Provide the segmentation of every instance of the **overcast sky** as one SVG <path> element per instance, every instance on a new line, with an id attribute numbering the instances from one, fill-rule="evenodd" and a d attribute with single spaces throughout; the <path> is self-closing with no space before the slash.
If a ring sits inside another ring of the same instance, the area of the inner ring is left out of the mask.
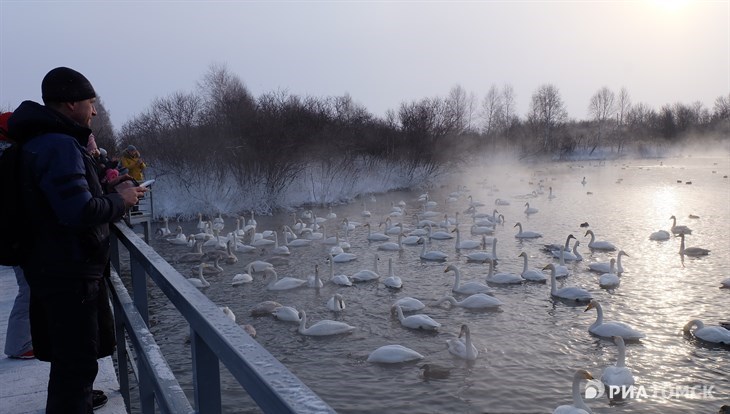
<path id="1" fill-rule="evenodd" d="M 115 129 L 149 108 L 153 99 L 181 91 L 190 92 L 212 64 L 223 64 L 243 82 L 255 96 L 282 88 L 299 95 L 338 96 L 346 93 L 379 117 L 402 102 L 445 95 L 457 84 L 481 100 L 491 85 L 513 85 L 519 116 L 525 116 L 531 96 L 541 84 L 554 84 L 559 90 L 571 118 L 586 119 L 589 99 L 603 85 L 616 92 L 626 86 L 633 103 L 643 102 L 658 110 L 663 104 L 701 102 L 711 110 L 716 97 L 730 93 L 730 1 L 462 1 L 363 1 L 359 2 L 311 1 L 268 2 L 224 1 L 0 1 L 0 110 L 14 109 L 25 98 L 41 102 L 40 83 L 47 71 L 58 66 L 69 66 L 88 76 L 111 115 Z"/>

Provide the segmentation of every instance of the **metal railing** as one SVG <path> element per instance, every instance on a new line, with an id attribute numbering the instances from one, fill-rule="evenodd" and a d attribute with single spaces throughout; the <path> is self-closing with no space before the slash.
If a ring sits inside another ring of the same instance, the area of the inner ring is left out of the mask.
<path id="1" fill-rule="evenodd" d="M 123 221 L 111 225 L 112 266 L 116 272 L 112 272 L 112 297 L 115 315 L 120 386 L 128 411 L 130 406 L 129 363 L 137 363 L 133 366 L 139 388 L 141 413 L 154 413 L 156 403 L 161 413 L 221 413 L 220 363 L 222 363 L 265 413 L 334 413 L 335 411 L 234 322 L 230 319 L 211 301 L 141 239 Z M 147 276 L 154 282 L 190 325 L 191 355 L 193 372 L 194 408 L 180 386 L 148 327 Z M 120 242 L 129 253 L 132 294 L 131 298 L 120 276 Z M 127 344 L 132 347 L 134 357 L 130 361 Z"/>

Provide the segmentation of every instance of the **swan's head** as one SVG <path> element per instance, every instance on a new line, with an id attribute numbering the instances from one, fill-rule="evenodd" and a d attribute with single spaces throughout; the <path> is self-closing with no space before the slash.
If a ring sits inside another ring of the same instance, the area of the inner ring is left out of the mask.
<path id="1" fill-rule="evenodd" d="M 676 217 L 673 215 L 668 219 L 672 220 L 676 220 Z"/>
<path id="2" fill-rule="evenodd" d="M 526 252 L 522 252 L 517 256 L 520 257 L 527 257 L 527 256 Z"/>
<path id="3" fill-rule="evenodd" d="M 393 315 L 397 314 L 398 310 L 401 309 L 399 305 L 397 304 L 395 304 L 391 306 L 391 314 Z"/>
<path id="4" fill-rule="evenodd" d="M 467 325 L 465 324 L 464 323 L 461 327 L 459 335 L 459 339 L 460 338 L 465 335 L 469 334 L 469 329 Z"/>
<path id="5" fill-rule="evenodd" d="M 455 228 L 450 232 L 455 233 L 453 232 L 459 233 L 459 230 L 457 226 L 456 228 Z"/>
<path id="6" fill-rule="evenodd" d="M 545 266 L 544 266 L 542 270 L 548 270 L 555 271 L 556 269 L 554 264 L 552 263 L 550 263 Z"/>
<path id="7" fill-rule="evenodd" d="M 568 240 L 572 239 L 576 239 L 576 237 L 574 235 L 570 234 L 569 235 L 567 238 Z"/>
<path id="8" fill-rule="evenodd" d="M 519 227 L 517 226 L 521 227 L 522 226 L 520 222 L 517 222 L 513 227 L 513 228 L 515 227 Z"/>
<path id="9" fill-rule="evenodd" d="M 624 252 L 626 251 L 621 250 L 618 252 L 618 256 L 623 255 L 629 257 L 631 257 L 626 253 Z"/>
<path id="10" fill-rule="evenodd" d="M 696 319 L 689 321 L 683 328 L 683 332 L 687 334 L 690 333 L 691 330 L 693 326 L 697 326 L 697 329 L 701 329 L 705 326 L 704 325 L 702 321 L 698 319 Z"/>
<path id="11" fill-rule="evenodd" d="M 585 312 L 589 311 L 589 310 L 600 307 L 600 306 L 599 302 L 594 299 L 591 299 L 591 300 L 584 311 Z"/>
<path id="12" fill-rule="evenodd" d="M 423 244 L 425 243 L 425 239 L 423 237 L 419 237 L 418 241 L 417 239 L 417 244 Z"/>
<path id="13" fill-rule="evenodd" d="M 588 234 L 592 235 L 594 234 L 592 230 L 587 230 L 584 236 L 584 237 L 590 235 Z"/>
<path id="14" fill-rule="evenodd" d="M 574 376 L 576 378 L 590 380 L 594 379 L 593 378 L 593 376 L 587 371 L 582 369 L 577 371 L 576 372 Z"/>

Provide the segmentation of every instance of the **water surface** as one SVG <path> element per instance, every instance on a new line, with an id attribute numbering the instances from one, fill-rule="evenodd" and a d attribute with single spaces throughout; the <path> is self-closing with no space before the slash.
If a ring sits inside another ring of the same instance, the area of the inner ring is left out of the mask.
<path id="1" fill-rule="evenodd" d="M 728 158 L 686 158 L 678 159 L 566 163 L 513 167 L 470 169 L 451 178 L 449 184 L 428 193 L 439 204 L 433 209 L 453 217 L 458 211 L 462 238 L 479 239 L 469 233 L 471 218 L 464 213 L 471 199 L 486 204 L 478 210 L 489 213 L 496 208 L 506 219 L 496 230 L 499 271 L 521 272 L 520 252 L 528 252 L 530 267 L 540 268 L 554 260 L 540 249 L 547 243 L 563 243 L 569 233 L 581 241 L 582 262 L 568 262 L 572 274 L 558 285 L 586 287 L 602 305 L 606 320 L 624 322 L 647 334 L 645 340 L 627 345 L 627 365 L 650 396 L 612 404 L 606 397 L 587 401 L 594 413 L 666 413 L 715 412 L 730 401 L 728 372 L 729 348 L 703 345 L 684 337 L 680 328 L 691 319 L 698 318 L 711 325 L 730 318 L 730 289 L 719 289 L 720 281 L 730 276 L 730 191 Z M 251 260 L 272 258 L 268 253 L 238 254 L 239 264 L 224 266 L 226 272 L 209 278 L 213 285 L 203 291 L 215 304 L 228 306 L 238 315 L 238 324 L 251 323 L 258 331 L 257 341 L 340 413 L 541 413 L 571 402 L 571 383 L 574 370 L 587 369 L 598 379 L 605 367 L 616 362 L 616 345 L 587 332 L 597 313 L 552 299 L 547 284 L 529 284 L 496 288 L 495 296 L 505 303 L 499 311 L 473 312 L 446 306 L 429 306 L 422 311 L 443 325 L 437 333 L 404 329 L 389 310 L 394 300 L 409 295 L 430 304 L 451 292 L 453 273 L 443 273 L 448 263 L 460 267 L 463 281 L 485 281 L 487 265 L 467 262 L 455 249 L 454 240 L 430 242 L 427 249 L 438 249 L 450 255 L 444 264 L 419 260 L 420 247 L 406 246 L 402 252 L 377 251 L 378 243 L 367 242 L 367 230 L 358 227 L 348 238 L 357 261 L 335 265 L 335 272 L 349 274 L 372 266 L 373 255 L 380 254 L 379 272 L 385 277 L 389 257 L 405 286 L 396 292 L 375 281 L 348 288 L 327 283 L 319 291 L 306 287 L 286 292 L 270 292 L 259 276 L 250 284 L 231 288 L 230 281 Z M 186 325 L 171 305 L 160 299 L 152 301 L 150 314 L 159 343 L 190 396 L 191 367 Z M 353 334 L 315 339 L 297 334 L 296 325 L 265 317 L 251 318 L 250 307 L 267 299 L 306 310 L 310 323 L 335 318 L 358 328 Z M 391 203 L 406 201 L 408 215 L 392 219 L 414 229 L 413 212 L 423 211 L 417 200 L 421 192 L 392 192 L 364 200 L 373 217 L 361 217 L 362 203 L 333 207 L 339 218 L 324 223 L 330 235 L 344 217 L 377 226 L 391 210 Z M 608 291 L 598 287 L 598 275 L 587 270 L 588 263 L 609 260 L 616 252 L 590 251 L 582 222 L 587 223 L 599 239 L 610 241 L 631 256 L 622 258 L 625 272 L 617 289 Z M 325 259 L 329 246 L 316 243 L 309 247 L 291 248 L 292 255 L 275 263 L 278 275 L 306 278 L 318 263 L 324 280 L 329 276 Z M 683 259 L 679 254 L 679 238 L 658 242 L 649 240 L 650 233 L 671 227 L 670 215 L 694 230 L 686 245 L 712 249 L 708 257 Z M 367 354 L 385 344 L 402 344 L 426 356 L 422 362 L 386 366 L 366 363 Z M 224 412 L 259 412 L 254 403 L 223 368 Z M 466 322 L 481 353 L 473 364 L 457 359 L 447 351 L 446 340 L 455 337 Z M 449 379 L 425 380 L 419 375 L 423 361 L 452 368 Z M 260 231 L 294 223 L 290 214 L 257 218 Z M 713 386 L 711 395 L 661 397 L 684 386 Z M 335 293 L 342 293 L 348 309 L 336 316 L 324 304 Z M 541 239 L 518 241 L 513 226 L 518 221 L 528 230 L 543 233 Z M 186 249 L 155 240 L 152 245 L 169 260 Z M 446 203 L 447 195 L 466 185 L 458 201 Z M 528 217 L 523 213 L 525 201 L 540 211 Z M 184 276 L 191 276 L 190 264 L 175 264 Z M 195 232 L 195 223 L 182 223 L 186 233 Z M 510 206 L 494 206 L 496 198 L 510 201 Z M 234 229 L 233 219 L 226 220 L 226 231 Z M 314 211 L 324 217 L 326 208 Z M 547 198 L 552 186 L 554 198 Z"/>

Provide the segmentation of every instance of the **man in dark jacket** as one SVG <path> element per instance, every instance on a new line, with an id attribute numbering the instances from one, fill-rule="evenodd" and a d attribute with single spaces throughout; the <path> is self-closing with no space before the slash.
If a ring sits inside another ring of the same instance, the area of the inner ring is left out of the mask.
<path id="1" fill-rule="evenodd" d="M 30 312 L 33 346 L 37 359 L 51 362 L 46 413 L 92 413 L 92 386 L 98 370 L 97 359 L 111 354 L 114 347 L 113 321 L 104 279 L 109 271 L 109 223 L 119 220 L 127 207 L 133 206 L 146 189 L 129 186 L 118 191 L 105 193 L 100 184 L 95 163 L 86 150 L 92 116 L 97 115 L 94 105 L 96 93 L 90 83 L 80 72 L 60 66 L 50 71 L 41 82 L 44 105 L 26 100 L 15 110 L 8 123 L 9 131 L 22 146 L 21 198 L 29 219 L 28 231 L 32 236 L 25 261 L 22 266 L 31 289 Z"/>

